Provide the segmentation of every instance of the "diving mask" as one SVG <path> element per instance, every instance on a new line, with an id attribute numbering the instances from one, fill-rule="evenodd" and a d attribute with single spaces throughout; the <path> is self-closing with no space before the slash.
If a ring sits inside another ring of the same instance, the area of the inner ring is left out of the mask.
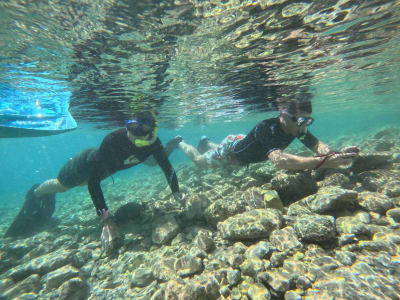
<path id="1" fill-rule="evenodd" d="M 135 142 L 134 142 L 137 147 L 142 147 L 150 145 L 157 139 L 157 128 L 154 122 L 140 121 L 134 119 L 132 120 L 128 120 L 125 122 L 127 130 L 135 137 Z M 149 139 L 142 139 L 139 137 L 144 137 L 149 135 Z"/>

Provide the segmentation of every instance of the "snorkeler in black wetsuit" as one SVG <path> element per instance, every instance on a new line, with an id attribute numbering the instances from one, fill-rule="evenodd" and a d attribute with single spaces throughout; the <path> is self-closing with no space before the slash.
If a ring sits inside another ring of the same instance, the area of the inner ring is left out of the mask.
<path id="1" fill-rule="evenodd" d="M 329 168 L 334 168 L 351 162 L 358 152 L 357 147 L 348 147 L 341 153 L 331 151 L 328 146 L 324 144 L 310 133 L 307 128 L 315 120 L 311 117 L 312 107 L 310 101 L 293 101 L 284 107 L 280 107 L 280 113 L 279 117 L 264 120 L 258 124 L 250 131 L 248 135 L 228 135 L 219 145 L 215 144 L 206 152 L 202 154 L 194 147 L 183 142 L 179 143 L 179 147 L 197 166 L 210 168 L 220 167 L 227 168 L 244 166 L 253 163 L 271 160 L 275 167 L 279 169 L 295 170 L 316 169 L 320 167 Z M 288 147 L 295 138 L 298 138 L 303 144 L 314 152 L 321 155 L 312 157 L 305 157 L 284 153 L 283 150 Z"/>
<path id="2" fill-rule="evenodd" d="M 293 142 L 296 137 L 290 134 L 285 133 L 280 124 L 279 117 L 276 118 L 266 119 L 257 124 L 245 137 L 236 141 L 232 144 L 231 154 L 233 159 L 243 164 L 247 164 L 261 162 L 266 160 L 271 152 L 277 150 L 283 150 L 289 146 Z M 312 135 L 309 131 L 308 131 L 298 136 L 299 140 L 308 148 L 311 149 L 317 145 L 318 139 Z"/>
<path id="3" fill-rule="evenodd" d="M 88 185 L 89 192 L 97 213 L 103 219 L 105 224 L 102 236 L 106 247 L 112 247 L 113 239 L 116 234 L 116 226 L 112 221 L 99 182 L 118 171 L 133 167 L 145 161 L 149 156 L 153 156 L 165 175 L 174 197 L 181 199 L 184 195 L 179 193 L 178 179 L 174 170 L 168 159 L 160 140 L 157 136 L 157 126 L 154 114 L 150 112 L 143 112 L 136 115 L 132 120 L 126 121 L 126 128 L 119 129 L 107 135 L 103 140 L 99 148 L 86 149 L 68 161 L 60 171 L 57 178 L 48 180 L 40 185 L 34 185 L 27 194 L 25 203 L 19 214 L 7 230 L 5 236 L 26 235 L 36 223 L 43 223 L 50 218 L 54 210 L 55 193 L 62 192 L 79 185 Z M 169 148 L 176 147 L 181 139 L 175 139 L 170 142 Z"/>

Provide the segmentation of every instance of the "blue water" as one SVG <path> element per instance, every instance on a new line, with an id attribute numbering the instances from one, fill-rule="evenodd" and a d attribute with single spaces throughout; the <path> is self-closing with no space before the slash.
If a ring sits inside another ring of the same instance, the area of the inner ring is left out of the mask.
<path id="1" fill-rule="evenodd" d="M 160 125 L 159 136 L 164 143 L 176 135 L 181 135 L 187 143 L 197 145 L 200 136 L 207 135 L 213 142 L 219 142 L 228 134 L 249 132 L 259 121 L 277 115 L 276 111 L 268 112 L 276 99 L 294 99 L 304 88 L 311 93 L 315 122 L 309 130 L 327 144 L 344 135 L 362 137 L 388 126 L 400 126 L 400 104 L 398 98 L 400 63 L 398 57 L 400 43 L 398 25 L 400 13 L 397 1 L 340 1 L 333 7 L 331 1 L 316 1 L 304 11 L 282 16 L 292 1 L 267 1 L 268 5 L 254 1 L 223 1 L 208 5 L 207 1 L 189 1 L 183 6 L 170 2 L 128 1 L 119 0 L 70 5 L 66 2 L 47 3 L 8 1 L 0 3 L 0 86 L 6 86 L 8 91 L 19 91 L 9 96 L 0 93 L 0 117 L 9 117 L 7 113 L 17 110 L 28 120 L 41 102 L 47 107 L 61 108 L 50 112 L 64 113 L 68 108 L 77 123 L 77 130 L 59 135 L 31 138 L 0 139 L 0 205 L 22 202 L 26 191 L 32 184 L 56 177 L 59 170 L 68 159 L 84 148 L 98 146 L 106 134 L 122 125 L 125 119 L 136 109 L 149 104 L 158 112 Z M 128 178 L 156 171 L 157 167 L 138 166 L 114 175 Z M 171 163 L 191 162 L 179 151 L 175 151 L 171 157 Z"/>

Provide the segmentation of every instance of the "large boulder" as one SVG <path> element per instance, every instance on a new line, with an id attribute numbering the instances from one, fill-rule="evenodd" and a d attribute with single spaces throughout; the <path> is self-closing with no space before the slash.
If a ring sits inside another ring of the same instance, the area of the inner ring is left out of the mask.
<path id="1" fill-rule="evenodd" d="M 175 236 L 179 233 L 180 229 L 178 224 L 173 216 L 165 216 L 156 220 L 155 226 L 152 233 L 152 239 L 153 243 L 158 244 L 165 244 L 172 240 Z"/>
<path id="2" fill-rule="evenodd" d="M 385 214 L 386 211 L 390 209 L 394 206 L 392 200 L 384 195 L 377 193 L 365 192 L 363 192 L 359 194 L 358 202 L 360 206 L 364 207 L 366 210 L 374 212 L 381 214 Z"/>
<path id="3" fill-rule="evenodd" d="M 389 152 L 379 152 L 377 153 L 365 153 L 367 154 L 362 153 L 356 158 L 351 168 L 353 172 L 357 173 L 378 169 L 386 169 L 390 167 L 392 163 L 390 162 L 392 154 Z"/>
<path id="4" fill-rule="evenodd" d="M 233 240 L 242 240 L 240 239 L 248 240 L 268 237 L 272 231 L 280 228 L 282 224 L 282 215 L 277 209 L 254 209 L 231 217 L 217 225 L 219 232 L 224 239 Z"/>
<path id="5" fill-rule="evenodd" d="M 298 239 L 298 238 L 295 231 L 292 227 L 289 226 L 282 229 L 273 231 L 271 235 L 270 236 L 270 241 L 272 245 L 280 251 L 290 250 L 294 249 L 298 249 L 302 248 L 302 245 Z"/>
<path id="6" fill-rule="evenodd" d="M 207 222 L 211 224 L 211 225 L 215 225 L 219 222 L 223 221 L 234 215 L 244 212 L 246 208 L 244 203 L 238 199 L 235 199 L 230 197 L 226 197 L 223 199 L 218 199 L 209 206 L 204 212 Z"/>
<path id="7" fill-rule="evenodd" d="M 357 192 L 350 190 L 346 190 L 339 187 L 324 187 L 319 190 L 318 193 L 307 197 L 304 201 L 311 210 L 316 213 L 325 213 L 334 210 L 351 206 L 354 204 L 357 198 Z"/>
<path id="8" fill-rule="evenodd" d="M 286 206 L 306 196 L 313 194 L 317 192 L 318 188 L 315 178 L 310 172 L 305 171 L 294 174 L 288 174 L 282 171 L 277 174 L 271 181 L 271 188 L 277 191 L 282 202 Z"/>
<path id="9" fill-rule="evenodd" d="M 331 216 L 323 216 L 315 214 L 316 215 L 304 215 L 297 217 L 296 222 L 294 226 L 298 237 L 303 241 L 312 242 L 322 242 L 331 240 L 336 237 L 335 219 Z"/>

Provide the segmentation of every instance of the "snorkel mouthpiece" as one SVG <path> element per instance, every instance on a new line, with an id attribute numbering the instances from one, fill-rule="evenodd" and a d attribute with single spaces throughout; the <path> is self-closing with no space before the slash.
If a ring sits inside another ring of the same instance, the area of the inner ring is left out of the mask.
<path id="1" fill-rule="evenodd" d="M 155 142 L 155 141 L 157 138 L 157 133 L 158 129 L 159 128 L 155 127 L 152 132 L 149 139 L 148 140 L 135 138 L 135 146 L 138 147 L 143 147 L 148 146 Z"/>

